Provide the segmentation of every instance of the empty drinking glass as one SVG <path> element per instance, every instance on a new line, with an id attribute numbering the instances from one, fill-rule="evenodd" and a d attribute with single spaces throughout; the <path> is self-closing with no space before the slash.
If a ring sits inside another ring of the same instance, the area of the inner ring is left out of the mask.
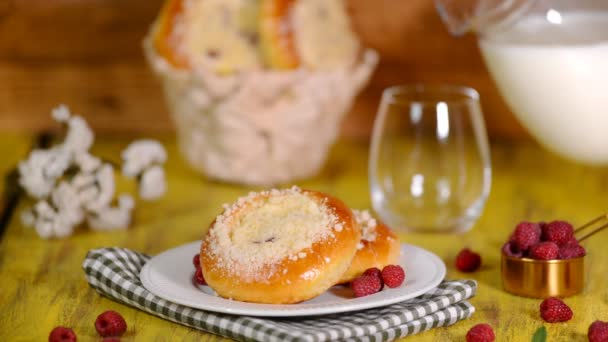
<path id="1" fill-rule="evenodd" d="M 396 229 L 419 232 L 463 232 L 469 230 L 482 212 L 491 187 L 491 161 L 484 121 L 479 103 L 479 95 L 474 89 L 456 86 L 411 85 L 394 87 L 384 90 L 379 110 L 374 124 L 369 163 L 369 179 L 373 208 L 384 222 Z"/>

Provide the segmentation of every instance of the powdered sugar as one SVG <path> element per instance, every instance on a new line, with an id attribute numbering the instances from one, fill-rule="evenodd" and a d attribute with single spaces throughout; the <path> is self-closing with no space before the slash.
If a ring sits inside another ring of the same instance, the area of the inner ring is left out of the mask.
<path id="1" fill-rule="evenodd" d="M 377 230 L 376 232 L 377 223 L 376 219 L 372 217 L 368 210 L 352 210 L 355 216 L 357 222 L 360 226 L 362 235 L 361 241 L 367 241 L 372 242 L 376 240 L 377 236 Z M 358 245 L 358 250 L 365 246 L 360 242 Z"/>
<path id="2" fill-rule="evenodd" d="M 295 186 L 289 189 L 279 190 L 275 189 L 251 194 L 240 198 L 231 205 L 225 205 L 223 213 L 217 217 L 215 223 L 210 229 L 209 253 L 218 260 L 217 267 L 227 274 L 237 275 L 245 281 L 267 281 L 277 272 L 285 272 L 278 268 L 284 260 L 296 261 L 307 257 L 307 251 L 315 242 L 335 237 L 334 230 L 343 229 L 344 225 L 324 201 L 319 201 Z"/>

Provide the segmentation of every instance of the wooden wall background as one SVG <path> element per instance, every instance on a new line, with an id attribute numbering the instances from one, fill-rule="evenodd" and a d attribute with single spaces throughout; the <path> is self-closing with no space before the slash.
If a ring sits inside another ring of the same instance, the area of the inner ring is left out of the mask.
<path id="1" fill-rule="evenodd" d="M 141 48 L 141 41 L 162 4 L 162 0 L 0 0 L 0 131 L 34 131 L 53 126 L 48 111 L 58 103 L 65 103 L 86 117 L 99 132 L 166 132 L 172 128 L 163 100 L 159 84 L 145 63 Z M 500 98 L 484 66 L 473 36 L 458 39 L 449 36 L 435 12 L 432 0 L 349 0 L 355 27 L 366 45 L 381 52 L 382 61 L 369 86 L 360 96 L 344 124 L 343 133 L 348 136 L 364 137 L 368 135 L 382 89 L 392 85 L 410 82 L 445 82 L 469 85 L 479 90 L 489 129 L 493 137 L 518 137 L 525 134 Z"/>

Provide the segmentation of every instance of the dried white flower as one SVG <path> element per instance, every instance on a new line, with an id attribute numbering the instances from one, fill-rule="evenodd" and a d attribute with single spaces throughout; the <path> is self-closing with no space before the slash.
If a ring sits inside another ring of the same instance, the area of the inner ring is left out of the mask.
<path id="1" fill-rule="evenodd" d="M 145 139 L 133 142 L 121 153 L 124 162 L 122 172 L 127 177 L 134 178 L 138 176 L 146 169 L 155 164 L 162 164 L 166 162 L 167 156 L 165 149 L 159 142 L 154 140 Z"/>
<path id="2" fill-rule="evenodd" d="M 89 187 L 93 186 L 96 181 L 96 179 L 95 174 L 91 173 L 79 172 L 73 177 L 71 181 L 71 185 L 78 189 L 88 188 Z"/>
<path id="3" fill-rule="evenodd" d="M 47 201 L 40 201 L 36 204 L 32 215 L 35 217 L 34 227 L 39 236 L 45 239 L 56 237 L 65 237 L 71 235 L 75 226 L 79 224 L 82 221 L 83 217 L 80 213 L 74 212 L 69 199 L 60 198 L 65 195 L 59 194 L 56 196 L 58 201 L 64 205 L 64 207 L 58 207 L 56 211 Z M 69 191 L 64 186 L 61 192 Z M 76 208 L 76 210 L 80 210 L 80 208 Z"/>
<path id="4" fill-rule="evenodd" d="M 83 222 L 84 218 L 84 213 L 81 202 L 76 189 L 70 184 L 62 180 L 52 193 L 51 198 L 54 205 L 58 213 L 61 217 L 61 220 L 67 224 L 65 225 L 74 226 Z"/>
<path id="5" fill-rule="evenodd" d="M 142 199 L 151 200 L 159 198 L 166 192 L 166 186 L 164 169 L 160 166 L 154 166 L 145 170 L 141 177 L 139 185 L 139 194 Z"/>
<path id="6" fill-rule="evenodd" d="M 63 123 L 67 122 L 71 116 L 70 110 L 69 109 L 66 105 L 62 104 L 52 110 L 51 113 L 52 116 L 55 121 Z"/>
<path id="7" fill-rule="evenodd" d="M 112 165 L 108 164 L 103 164 L 103 166 L 96 172 L 95 177 L 98 190 L 97 196 L 91 201 L 88 201 L 84 203 L 85 208 L 91 211 L 98 212 L 103 208 L 107 207 L 112 200 L 114 196 L 115 192 L 115 185 L 114 174 Z"/>
<path id="8" fill-rule="evenodd" d="M 134 202 L 131 196 L 125 195 L 121 195 L 119 199 L 119 203 L 118 207 L 107 207 L 102 209 L 94 215 L 90 215 L 87 219 L 90 228 L 97 230 L 102 230 L 109 231 L 107 230 L 125 229 L 128 227 L 131 221 L 131 210 L 132 212 Z"/>
<path id="9" fill-rule="evenodd" d="M 86 153 L 80 153 L 75 156 L 74 159 L 75 164 L 79 167 L 81 171 L 86 173 L 90 173 L 97 169 L 101 166 L 102 162 L 100 159 L 90 154 L 85 152 Z"/>
<path id="10" fill-rule="evenodd" d="M 94 140 L 94 135 L 92 131 L 86 122 L 82 117 L 78 116 L 72 116 L 68 122 L 68 131 L 64 141 L 63 146 L 66 150 L 76 153 L 83 153 L 88 151 L 92 145 Z"/>
<path id="11" fill-rule="evenodd" d="M 27 191 L 29 195 L 37 199 L 43 198 L 49 195 L 55 185 L 57 179 L 62 176 L 70 165 L 71 161 L 70 155 L 64 150 L 60 148 L 53 148 L 46 150 L 38 149 L 31 152 L 27 160 L 20 162 L 18 167 L 19 173 L 19 184 Z"/>
<path id="12" fill-rule="evenodd" d="M 86 220 L 92 229 L 101 230 L 123 229 L 129 226 L 135 203 L 132 196 L 124 194 L 118 197 L 117 206 L 111 206 L 116 190 L 113 166 L 92 155 L 88 152 L 94 140 L 94 135 L 83 117 L 72 115 L 67 106 L 61 105 L 51 111 L 53 117 L 56 121 L 67 124 L 68 129 L 64 142 L 51 148 L 34 150 L 18 167 L 20 176 L 19 183 L 29 195 L 39 200 L 33 207 L 22 212 L 21 219 L 25 226 L 34 227 L 39 236 L 46 239 L 54 237 L 65 237 L 71 235 L 76 227 Z M 166 190 L 164 171 L 161 165 L 167 160 L 166 150 L 159 142 L 152 140 L 141 140 L 130 144 L 122 154 L 124 161 L 123 171 L 128 177 L 140 177 L 140 193 L 142 198 L 151 199 L 160 197 Z"/>
<path id="13" fill-rule="evenodd" d="M 53 237 L 54 233 L 53 232 L 53 227 L 54 225 L 52 221 L 44 220 L 38 220 L 35 225 L 35 229 L 38 234 L 41 238 L 46 239 Z"/>
<path id="14" fill-rule="evenodd" d="M 127 209 L 133 209 L 135 206 L 135 202 L 132 196 L 131 196 L 127 194 L 121 194 L 118 199 L 119 207 Z"/>

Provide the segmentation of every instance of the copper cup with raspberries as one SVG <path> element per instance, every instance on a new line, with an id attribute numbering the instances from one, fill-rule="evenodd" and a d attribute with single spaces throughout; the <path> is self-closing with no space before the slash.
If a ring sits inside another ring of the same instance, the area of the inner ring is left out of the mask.
<path id="1" fill-rule="evenodd" d="M 582 292 L 584 285 L 585 257 L 586 251 L 576 238 L 574 227 L 567 221 L 553 221 L 548 223 L 522 222 L 518 224 L 508 240 L 502 247 L 502 256 L 501 269 L 503 288 L 508 292 L 521 296 L 537 298 L 556 297 L 567 297 Z"/>

